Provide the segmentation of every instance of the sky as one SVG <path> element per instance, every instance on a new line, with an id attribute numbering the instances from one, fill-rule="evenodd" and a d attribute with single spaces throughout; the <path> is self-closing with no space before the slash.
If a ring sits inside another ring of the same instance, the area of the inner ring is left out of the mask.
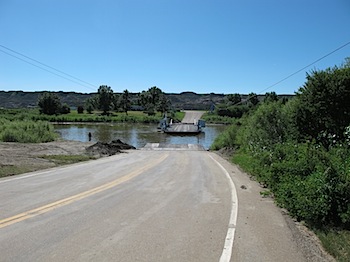
<path id="1" fill-rule="evenodd" d="M 275 92 L 279 94 L 293 94 L 306 82 L 306 74 L 316 70 L 323 70 L 343 63 L 345 58 L 350 56 L 350 0 L 126 0 L 0 0 L 0 90 L 47 91 L 71 91 L 85 93 L 96 92 L 100 85 L 108 85 L 116 92 L 121 92 L 126 89 L 130 92 L 140 92 L 156 86 L 167 93 L 178 93 L 189 91 L 198 93 L 239 94 Z M 324 56 L 320 61 L 298 72 Z M 326 56 L 341 46 L 345 46 L 330 55 Z"/>

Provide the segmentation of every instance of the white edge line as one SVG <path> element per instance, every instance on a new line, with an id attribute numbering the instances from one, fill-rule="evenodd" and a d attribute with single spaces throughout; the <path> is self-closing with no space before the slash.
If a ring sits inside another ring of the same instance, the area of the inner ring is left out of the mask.
<path id="1" fill-rule="evenodd" d="M 228 226 L 228 230 L 226 236 L 223 250 L 222 254 L 220 258 L 220 262 L 227 262 L 231 260 L 231 259 L 233 244 L 235 233 L 237 219 L 238 209 L 238 200 L 236 188 L 227 170 L 216 160 L 210 155 L 209 155 L 212 160 L 223 170 L 229 182 L 230 187 L 231 191 L 231 212 Z"/>

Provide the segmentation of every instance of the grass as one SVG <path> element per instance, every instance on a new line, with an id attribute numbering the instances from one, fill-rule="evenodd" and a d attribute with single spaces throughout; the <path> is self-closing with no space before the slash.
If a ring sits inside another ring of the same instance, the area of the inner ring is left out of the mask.
<path id="1" fill-rule="evenodd" d="M 253 174 L 256 167 L 257 166 L 253 163 L 255 162 L 253 157 L 252 156 L 239 151 L 237 151 L 232 157 L 232 162 L 238 165 L 244 170 L 248 173 Z"/>
<path id="2" fill-rule="evenodd" d="M 342 230 L 331 229 L 327 230 L 316 230 L 316 233 L 325 249 L 339 262 L 345 262 L 350 261 L 350 231 L 348 230 Z"/>
<path id="3" fill-rule="evenodd" d="M 36 170 L 31 167 L 27 166 L 19 166 L 5 165 L 1 165 L 0 168 L 0 178 L 3 177 L 5 177 L 12 176 L 29 172 L 34 171 Z"/>
<path id="4" fill-rule="evenodd" d="M 179 121 L 180 121 L 184 118 L 185 114 L 184 112 L 179 111 L 178 110 L 175 114 L 174 118 Z"/>
<path id="5" fill-rule="evenodd" d="M 225 116 L 219 116 L 215 114 L 205 113 L 202 117 L 202 119 L 206 121 L 206 123 L 215 124 L 233 124 L 237 122 L 237 120 L 238 119 Z"/>
<path id="6" fill-rule="evenodd" d="M 96 159 L 96 158 L 84 155 L 43 155 L 38 157 L 44 159 L 48 160 L 52 162 L 57 166 L 65 165 L 85 161 Z M 23 163 L 18 163 L 18 165 L 0 165 L 0 177 L 5 177 L 17 175 L 42 169 L 42 167 L 35 165 L 30 164 L 26 165 L 22 164 Z"/>
<path id="7" fill-rule="evenodd" d="M 91 160 L 96 158 L 84 155 L 44 155 L 39 157 L 41 158 L 52 161 L 53 162 L 57 165 L 62 165 L 71 164 L 79 162 Z"/>
<path id="8" fill-rule="evenodd" d="M 121 112 L 110 112 L 110 116 L 102 115 L 102 111 L 95 111 L 91 114 L 85 113 L 79 114 L 77 110 L 73 110 L 68 114 L 54 115 L 50 115 L 40 114 L 38 109 L 0 109 L 0 117 L 10 121 L 19 120 L 21 121 L 26 120 L 37 121 L 60 122 L 112 122 L 147 123 L 159 123 L 159 120 L 163 117 L 161 113 L 157 112 L 154 116 L 150 116 L 141 111 L 129 111 L 128 114 Z M 183 112 L 176 112 L 173 117 L 178 120 L 181 120 L 185 114 Z"/>
<path id="9" fill-rule="evenodd" d="M 322 244 L 326 251 L 330 254 L 339 262 L 343 262 L 350 261 L 350 231 L 343 229 L 315 229 L 314 231 L 319 238 Z M 232 158 L 232 162 L 240 166 L 244 170 L 248 173 L 252 174 L 257 173 L 258 167 L 253 157 L 238 150 L 235 153 Z M 260 193 L 263 197 L 266 195 L 272 193 L 268 190 L 265 190 Z"/>
<path id="10" fill-rule="evenodd" d="M 33 143 L 37 143 L 54 141 L 57 137 L 57 134 L 55 134 L 53 126 L 47 122 L 39 121 L 38 122 L 30 120 L 8 120 L 0 117 L 0 141 L 7 142 Z"/>

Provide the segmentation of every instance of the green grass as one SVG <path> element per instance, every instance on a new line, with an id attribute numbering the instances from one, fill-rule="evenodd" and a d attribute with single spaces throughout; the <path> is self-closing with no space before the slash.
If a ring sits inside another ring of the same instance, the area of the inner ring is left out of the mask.
<path id="1" fill-rule="evenodd" d="M 253 175 L 255 174 L 258 167 L 259 166 L 255 158 L 248 154 L 246 154 L 243 152 L 239 150 L 237 150 L 231 159 L 233 163 L 237 164 L 241 168 L 246 172 Z"/>
<path id="2" fill-rule="evenodd" d="M 91 114 L 86 113 L 78 114 L 76 110 L 71 110 L 70 114 L 52 115 L 47 115 L 39 113 L 38 109 L 0 109 L 0 117 L 10 121 L 17 120 L 45 121 L 52 122 L 119 122 L 142 123 L 159 123 L 159 121 L 162 117 L 162 114 L 158 112 L 153 116 L 150 116 L 140 111 L 129 111 L 128 114 L 121 112 L 110 112 L 110 115 L 102 115 L 102 111 L 95 111 Z M 182 112 L 176 113 L 176 118 L 183 118 Z"/>
<path id="3" fill-rule="evenodd" d="M 94 158 L 89 156 L 83 155 L 42 155 L 44 156 L 40 156 L 40 158 L 46 159 L 51 161 L 58 165 L 63 165 L 75 163 L 89 160 L 96 159 Z"/>
<path id="4" fill-rule="evenodd" d="M 185 114 L 184 112 L 179 111 L 178 110 L 175 114 L 174 118 L 179 121 L 180 121 L 184 118 Z"/>
<path id="5" fill-rule="evenodd" d="M 7 142 L 33 143 L 48 142 L 53 141 L 57 138 L 57 134 L 55 133 L 52 125 L 46 122 L 40 121 L 36 122 L 31 120 L 8 120 L 0 117 L 0 141 Z"/>
<path id="6" fill-rule="evenodd" d="M 48 160 L 52 162 L 57 166 L 65 165 L 85 161 L 92 160 L 96 158 L 84 155 L 44 155 L 38 157 L 41 158 Z M 42 167 L 34 165 L 29 164 L 27 165 L 20 163 L 17 164 L 19 165 L 1 165 L 0 168 L 0 177 L 5 177 L 17 175 L 42 169 Z"/>
<path id="7" fill-rule="evenodd" d="M 12 176 L 29 172 L 34 171 L 32 167 L 26 166 L 19 166 L 5 165 L 1 165 L 0 168 L 0 177 L 5 177 Z"/>
<path id="8" fill-rule="evenodd" d="M 316 230 L 317 235 L 321 241 L 324 247 L 328 252 L 330 254 L 339 262 L 345 262 L 350 261 L 350 231 L 348 230 L 341 230 L 331 229 L 329 230 Z"/>
<path id="9" fill-rule="evenodd" d="M 202 117 L 202 119 L 206 121 L 206 123 L 215 124 L 232 124 L 237 122 L 237 120 L 238 119 L 225 116 L 219 116 L 215 114 L 205 113 Z"/>

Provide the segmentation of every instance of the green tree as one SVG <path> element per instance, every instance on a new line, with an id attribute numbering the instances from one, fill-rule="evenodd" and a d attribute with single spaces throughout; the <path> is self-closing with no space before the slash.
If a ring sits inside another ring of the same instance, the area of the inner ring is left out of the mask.
<path id="1" fill-rule="evenodd" d="M 77 110 L 78 114 L 83 114 L 84 112 L 84 107 L 80 105 L 80 106 L 77 107 Z"/>
<path id="2" fill-rule="evenodd" d="M 99 87 L 97 97 L 98 95 L 98 109 L 102 110 L 103 111 L 103 115 L 108 115 L 110 110 L 111 110 L 113 103 L 112 105 L 113 99 L 113 91 L 110 86 L 104 85 L 103 85 Z"/>
<path id="3" fill-rule="evenodd" d="M 235 105 L 241 102 L 242 99 L 240 94 L 236 93 L 234 94 L 230 94 L 226 96 L 227 103 L 228 107 L 230 105 Z"/>
<path id="4" fill-rule="evenodd" d="M 131 108 L 131 103 L 130 94 L 128 90 L 127 89 L 120 95 L 119 100 L 119 106 L 124 113 L 128 114 L 128 112 Z"/>
<path id="5" fill-rule="evenodd" d="M 334 141 L 342 141 L 346 138 L 344 136 L 345 128 L 350 124 L 350 67 L 335 67 L 319 71 L 312 71 L 311 74 L 307 74 L 307 82 L 301 87 L 297 93 L 296 99 L 293 110 L 292 119 L 296 125 L 300 139 L 315 139 L 327 147 Z"/>
<path id="6" fill-rule="evenodd" d="M 60 113 L 63 114 L 69 114 L 70 112 L 70 106 L 69 108 L 68 104 L 63 104 L 60 109 Z"/>
<path id="7" fill-rule="evenodd" d="M 61 107 L 61 103 L 60 99 L 57 94 L 50 92 L 45 92 L 39 97 L 38 101 L 38 105 L 40 108 L 40 113 L 46 114 L 49 115 L 59 114 L 60 112 Z"/>
<path id="8" fill-rule="evenodd" d="M 268 92 L 265 94 L 264 101 L 265 102 L 274 102 L 278 101 L 278 95 L 274 92 Z"/>
<path id="9" fill-rule="evenodd" d="M 170 107 L 170 102 L 166 97 L 162 90 L 155 86 L 151 88 L 147 91 L 143 91 L 139 96 L 139 103 L 144 107 L 146 112 L 150 115 L 154 115 L 156 110 L 163 112 L 167 111 Z"/>
<path id="10" fill-rule="evenodd" d="M 255 106 L 259 103 L 259 100 L 257 94 L 252 92 L 253 93 L 248 94 L 248 105 Z"/>
<path id="11" fill-rule="evenodd" d="M 170 100 L 166 97 L 164 93 L 162 93 L 159 98 L 157 109 L 159 112 L 164 113 L 168 111 L 169 111 L 171 105 Z"/>
<path id="12" fill-rule="evenodd" d="M 96 96 L 92 96 L 94 97 L 88 97 L 90 98 L 86 99 L 85 103 L 85 107 L 88 113 L 91 114 L 95 108 L 96 109 L 98 106 L 97 107 L 98 103 L 98 97 Z"/>
<path id="13" fill-rule="evenodd" d="M 150 103 L 156 107 L 157 103 L 158 104 L 160 97 L 163 93 L 162 90 L 155 86 L 153 87 L 152 87 L 148 90 L 150 97 L 149 96 L 150 100 Z"/>

